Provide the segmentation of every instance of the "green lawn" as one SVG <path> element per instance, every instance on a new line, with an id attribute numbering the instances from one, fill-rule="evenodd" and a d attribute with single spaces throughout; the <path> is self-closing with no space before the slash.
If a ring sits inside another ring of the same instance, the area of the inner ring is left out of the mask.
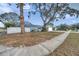
<path id="1" fill-rule="evenodd" d="M 55 51 L 50 54 L 50 56 L 73 56 L 71 55 L 75 56 L 79 56 L 79 33 L 70 33 L 70 34 L 62 45 L 58 47 Z"/>

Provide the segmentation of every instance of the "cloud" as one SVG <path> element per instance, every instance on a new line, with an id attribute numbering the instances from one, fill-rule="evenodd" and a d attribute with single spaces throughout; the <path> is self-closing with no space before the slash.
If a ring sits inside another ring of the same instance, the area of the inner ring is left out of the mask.
<path id="1" fill-rule="evenodd" d="M 0 6 L 0 14 L 12 12 L 14 11 L 8 6 L 10 5 L 3 3 L 5 4 L 1 3 Z"/>

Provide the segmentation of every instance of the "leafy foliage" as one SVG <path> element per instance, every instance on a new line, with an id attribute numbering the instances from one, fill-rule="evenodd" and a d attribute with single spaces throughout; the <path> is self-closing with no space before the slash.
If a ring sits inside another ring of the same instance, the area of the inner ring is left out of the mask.
<path id="1" fill-rule="evenodd" d="M 70 28 L 73 30 L 74 30 L 77 29 L 75 30 L 79 29 L 79 23 L 75 23 L 77 24 L 72 24 Z"/>
<path id="2" fill-rule="evenodd" d="M 79 15 L 79 11 L 68 6 L 70 5 L 66 3 L 47 3 L 49 4 L 43 3 L 34 3 L 36 4 L 31 4 L 33 5 L 35 9 L 35 13 L 34 14 L 38 12 L 40 13 L 40 16 L 43 22 L 43 27 L 44 27 L 49 23 L 52 21 L 59 19 L 64 19 L 68 13 L 70 16 L 74 16 L 78 17 Z"/>
<path id="3" fill-rule="evenodd" d="M 15 26 L 17 26 L 19 21 L 19 15 L 13 12 L 9 12 L 11 13 L 5 13 L 0 15 L 0 19 L 5 25 L 6 22 L 10 22 L 14 23 Z"/>
<path id="4" fill-rule="evenodd" d="M 5 25 L 6 29 L 7 27 L 11 27 L 15 26 L 13 22 L 6 22 Z"/>
<path id="5" fill-rule="evenodd" d="M 62 24 L 58 26 L 57 25 L 57 30 L 76 30 L 76 32 L 79 28 L 79 23 L 75 23 L 75 24 L 68 25 L 64 24 Z"/>
<path id="6" fill-rule="evenodd" d="M 64 24 L 60 24 L 62 25 L 57 26 L 57 30 L 69 30 L 69 25 Z"/>

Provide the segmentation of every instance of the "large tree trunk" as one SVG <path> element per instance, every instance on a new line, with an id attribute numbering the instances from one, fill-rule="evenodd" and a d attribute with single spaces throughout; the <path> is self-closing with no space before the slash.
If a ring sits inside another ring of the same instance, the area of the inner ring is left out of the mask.
<path id="1" fill-rule="evenodd" d="M 23 10 L 23 3 L 20 3 L 20 23 L 21 29 L 21 33 L 24 33 L 25 31 L 24 25 L 24 21 Z"/>
<path id="2" fill-rule="evenodd" d="M 47 31 L 46 26 L 46 24 L 44 24 L 42 28 L 42 31 L 45 32 Z"/>

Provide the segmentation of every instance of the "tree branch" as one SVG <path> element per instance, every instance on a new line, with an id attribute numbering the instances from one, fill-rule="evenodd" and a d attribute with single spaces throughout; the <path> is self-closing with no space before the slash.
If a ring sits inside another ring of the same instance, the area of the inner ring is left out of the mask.
<path id="1" fill-rule="evenodd" d="M 51 16 L 49 20 L 46 24 L 47 24 L 54 19 L 55 15 L 57 11 L 57 10 L 58 9 L 54 10 L 53 16 Z M 57 2 L 56 9 L 58 7 L 58 3 Z"/>

